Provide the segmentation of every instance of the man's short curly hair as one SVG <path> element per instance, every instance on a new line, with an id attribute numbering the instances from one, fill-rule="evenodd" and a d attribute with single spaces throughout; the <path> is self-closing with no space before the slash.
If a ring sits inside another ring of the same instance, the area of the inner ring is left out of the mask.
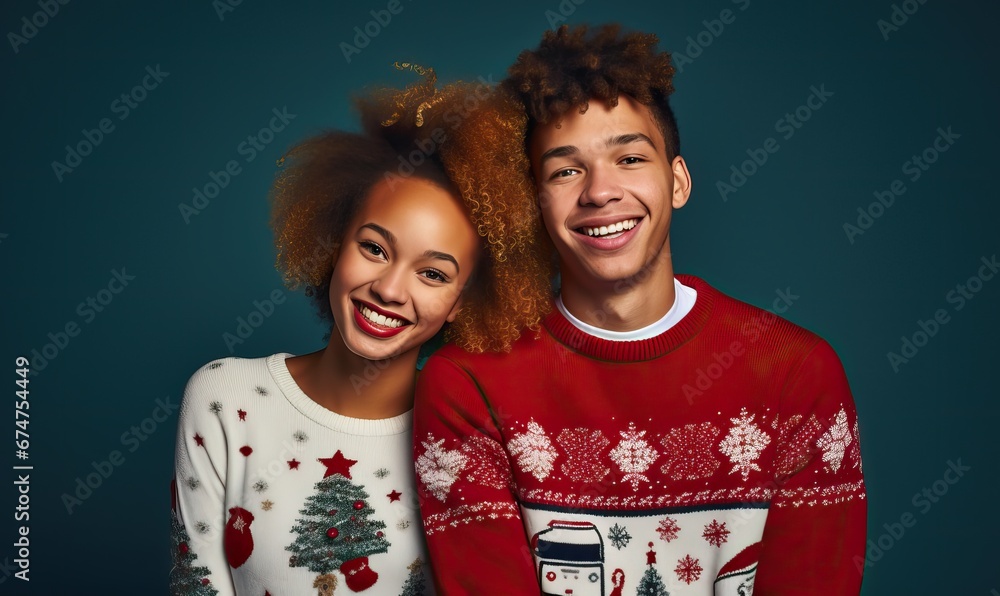
<path id="1" fill-rule="evenodd" d="M 327 132 L 301 142 L 285 153 L 271 193 L 272 218 L 277 254 L 277 267 L 292 290 L 304 286 L 323 320 L 334 323 L 329 301 L 330 277 L 348 227 L 376 182 L 410 176 L 425 178 L 462 197 L 485 249 L 464 293 L 464 305 L 444 336 L 468 351 L 507 351 L 525 328 L 539 329 L 540 319 L 550 309 L 552 269 L 545 251 L 537 247 L 545 242 L 523 146 L 527 120 L 520 105 L 485 85 L 455 84 L 436 90 L 433 71 L 420 70 L 428 79 L 404 90 L 382 90 L 357 99 L 363 133 Z"/>
<path id="2" fill-rule="evenodd" d="M 669 53 L 656 51 L 658 39 L 655 35 L 636 32 L 622 33 L 619 24 L 606 24 L 594 30 L 582 25 L 571 29 L 565 24 L 556 31 L 546 31 L 538 49 L 522 51 L 501 86 L 521 99 L 530 119 L 529 127 L 557 120 L 570 109 L 577 109 L 585 113 L 591 100 L 603 101 L 609 107 L 617 106 L 619 94 L 624 94 L 649 108 L 660 127 L 666 143 L 666 154 L 670 159 L 680 154 L 680 141 L 676 122 L 668 97 L 673 91 L 674 70 Z"/>

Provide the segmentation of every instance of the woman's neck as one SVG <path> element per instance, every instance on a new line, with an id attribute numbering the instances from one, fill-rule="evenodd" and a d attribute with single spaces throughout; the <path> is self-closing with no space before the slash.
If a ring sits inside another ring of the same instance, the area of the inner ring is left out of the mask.
<path id="1" fill-rule="evenodd" d="M 334 328 L 329 344 L 323 350 L 287 359 L 286 364 L 292 377 L 306 395 L 324 408 L 345 416 L 364 419 L 381 419 L 394 417 L 412 409 L 418 351 L 415 349 L 395 357 L 379 361 L 365 359 L 348 350 Z"/>

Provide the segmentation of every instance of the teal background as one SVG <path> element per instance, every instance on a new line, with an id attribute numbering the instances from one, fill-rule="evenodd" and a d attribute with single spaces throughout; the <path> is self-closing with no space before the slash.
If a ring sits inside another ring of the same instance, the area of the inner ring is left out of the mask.
<path id="1" fill-rule="evenodd" d="M 999 250 L 997 190 L 997 4 L 966 2 L 896 2 L 916 11 L 884 40 L 876 21 L 891 18 L 893 2 L 729 2 L 503 2 L 478 5 L 402 0 L 403 9 L 348 63 L 340 50 L 386 1 L 359 0 L 353 3 L 244 1 L 220 19 L 211 1 L 177 3 L 69 2 L 15 53 L 7 36 L 40 9 L 36 1 L 15 0 L 0 8 L 3 121 L 0 265 L 4 281 L 0 354 L 9 405 L 14 399 L 14 357 L 42 349 L 52 334 L 75 322 L 81 330 L 31 381 L 30 585 L 13 578 L 14 447 L 0 455 L 0 591 L 5 593 L 164 594 L 167 579 L 169 499 L 176 412 L 140 440 L 122 438 L 164 402 L 178 404 L 185 381 L 199 365 L 231 353 L 222 338 L 282 283 L 275 270 L 266 198 L 276 158 L 291 144 L 326 127 L 353 128 L 349 95 L 368 85 L 410 81 L 389 67 L 397 59 L 435 66 L 442 80 L 500 78 L 521 49 L 533 46 L 561 9 L 570 23 L 615 21 L 656 34 L 675 57 L 726 8 L 736 16 L 676 77 L 675 109 L 694 186 L 692 200 L 673 219 L 675 269 L 700 276 L 727 293 L 769 309 L 781 289 L 799 296 L 783 315 L 829 339 L 844 361 L 858 407 L 869 502 L 869 537 L 889 547 L 873 555 L 864 581 L 864 594 L 998 594 L 997 540 L 997 309 L 1000 281 L 988 281 L 959 312 L 945 296 Z M 232 355 L 254 357 L 281 351 L 301 353 L 321 348 L 323 330 L 303 295 L 286 292 L 288 298 Z M 116 126 L 73 172 L 58 181 L 51 164 L 106 117 Z M 117 448 L 125 461 L 69 515 L 60 497 Z M 185 223 L 178 208 L 233 158 L 243 169 L 204 210 Z M 908 190 L 851 244 L 843 227 L 897 178 Z M 911 360 L 894 371 L 886 357 L 940 308 L 951 317 Z M 772 136 L 780 149 L 725 201 L 715 185 Z M 249 164 L 236 147 L 285 106 L 296 118 Z M 912 183 L 901 167 L 949 126 L 961 137 Z M 123 121 L 110 105 L 156 65 L 169 74 Z M 813 85 L 834 93 L 787 141 L 774 123 L 804 103 Z M 122 269 L 136 278 L 88 323 L 77 308 Z M 972 469 L 926 509 L 920 497 L 957 460 Z M 884 528 L 909 512 L 917 522 L 897 540 Z M 11 406 L 3 434 L 14 435 Z"/>

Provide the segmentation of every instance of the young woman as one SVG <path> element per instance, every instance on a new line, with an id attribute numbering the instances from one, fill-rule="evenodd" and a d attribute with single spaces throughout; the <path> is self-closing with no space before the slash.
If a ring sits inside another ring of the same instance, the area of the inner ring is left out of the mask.
<path id="1" fill-rule="evenodd" d="M 525 327 L 536 328 L 549 302 L 549 268 L 532 245 L 542 238 L 525 160 L 520 159 L 525 121 L 521 112 L 485 88 L 457 85 L 435 90 L 432 70 L 424 83 L 403 91 L 379 93 L 360 100 L 363 134 L 330 132 L 305 141 L 287 153 L 272 194 L 278 265 L 290 287 L 304 287 L 332 329 L 325 349 L 296 357 L 284 352 L 257 359 L 227 358 L 210 362 L 195 373 L 187 385 L 180 414 L 175 471 L 171 588 L 173 594 L 327 594 L 337 593 L 418 594 L 432 592 L 431 582 L 423 576 L 426 559 L 412 464 L 411 418 L 418 349 L 448 323 L 447 338 L 471 351 L 506 350 Z"/>

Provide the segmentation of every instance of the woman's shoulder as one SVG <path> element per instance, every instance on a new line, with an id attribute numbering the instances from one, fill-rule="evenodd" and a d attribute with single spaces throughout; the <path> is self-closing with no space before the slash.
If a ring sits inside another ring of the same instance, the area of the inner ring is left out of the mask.
<path id="1" fill-rule="evenodd" d="M 185 387 L 183 400 L 185 404 L 218 401 L 224 401 L 227 397 L 247 391 L 267 391 L 274 383 L 270 370 L 274 359 L 287 357 L 286 353 L 278 353 L 269 356 L 254 358 L 226 357 L 210 361 L 197 369 L 190 377 Z"/>

